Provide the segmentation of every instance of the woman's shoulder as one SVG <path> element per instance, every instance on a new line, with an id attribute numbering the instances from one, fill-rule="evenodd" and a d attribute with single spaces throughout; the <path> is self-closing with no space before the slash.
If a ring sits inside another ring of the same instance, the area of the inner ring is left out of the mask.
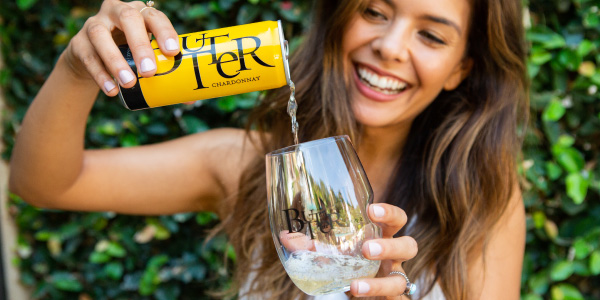
<path id="1" fill-rule="evenodd" d="M 191 153 L 202 157 L 191 160 L 204 164 L 203 169 L 207 168 L 218 185 L 221 189 L 221 194 L 226 200 L 237 193 L 242 173 L 255 162 L 259 159 L 264 159 L 261 140 L 268 137 L 256 131 L 247 131 L 242 129 L 232 128 L 218 128 L 187 136 L 183 138 L 188 140 L 189 146 L 195 148 Z"/>
<path id="2" fill-rule="evenodd" d="M 245 156 L 250 155 L 260 155 L 261 143 L 261 138 L 268 138 L 266 135 L 262 137 L 261 133 L 254 131 L 248 131 L 237 128 L 218 128 L 184 137 L 194 148 L 196 147 L 209 151 L 218 156 L 222 154 L 226 155 L 230 155 L 234 152 L 239 152 L 240 155 L 245 154 Z"/>

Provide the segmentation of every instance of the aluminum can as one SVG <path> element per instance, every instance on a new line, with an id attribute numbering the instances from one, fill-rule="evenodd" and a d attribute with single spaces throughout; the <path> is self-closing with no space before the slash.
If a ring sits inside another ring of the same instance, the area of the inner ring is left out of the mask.
<path id="1" fill-rule="evenodd" d="M 256 23 L 179 35 L 180 53 L 173 57 L 163 56 L 155 39 L 151 42 L 157 62 L 157 70 L 154 76 L 147 78 L 141 77 L 138 72 L 131 52 L 127 44 L 119 48 L 138 79 L 134 87 L 126 89 L 119 86 L 119 97 L 123 105 L 130 110 L 137 110 L 199 100 L 277 88 L 290 84 L 288 57 L 288 43 L 284 38 L 281 21 L 265 21 Z"/>

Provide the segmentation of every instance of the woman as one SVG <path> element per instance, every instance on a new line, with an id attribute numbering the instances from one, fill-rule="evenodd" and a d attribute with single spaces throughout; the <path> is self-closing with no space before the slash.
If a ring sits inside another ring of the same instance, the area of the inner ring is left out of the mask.
<path id="1" fill-rule="evenodd" d="M 350 134 L 374 190 L 376 204 L 369 206 L 369 217 L 383 228 L 384 238 L 366 242 L 362 252 L 368 259 L 383 260 L 377 278 L 354 280 L 349 294 L 358 297 L 383 297 L 399 300 L 407 287 L 404 277 L 389 273 L 400 270 L 418 283 L 418 298 L 449 299 L 518 299 L 524 246 L 525 218 L 514 166 L 520 143 L 515 130 L 527 103 L 523 37 L 519 1 L 424 0 L 420 1 L 386 0 L 327 1 L 316 3 L 313 28 L 292 60 L 292 79 L 296 82 L 301 142 L 341 134 Z M 156 72 L 155 59 L 146 34 L 153 32 L 164 55 L 174 56 L 179 50 L 176 33 L 168 19 L 159 10 L 145 9 L 142 2 L 121 3 L 115 0 L 105 0 L 98 14 L 90 19 L 70 43 L 28 111 L 17 141 L 11 163 L 10 189 L 37 206 L 86 211 L 113 211 L 132 214 L 168 214 L 186 211 L 213 210 L 223 219 L 221 227 L 229 236 L 237 252 L 239 264 L 235 276 L 242 297 L 253 299 L 292 299 L 305 296 L 289 281 L 272 245 L 265 203 L 264 153 L 292 144 L 288 117 L 285 112 L 289 89 L 273 91 L 253 112 L 249 124 L 254 130 L 219 129 L 155 145 L 121 149 L 83 151 L 83 131 L 99 86 L 109 97 L 118 94 L 112 75 L 122 87 L 133 87 L 136 78 L 117 49 L 114 41 L 126 37 L 141 75 L 148 78 Z"/>

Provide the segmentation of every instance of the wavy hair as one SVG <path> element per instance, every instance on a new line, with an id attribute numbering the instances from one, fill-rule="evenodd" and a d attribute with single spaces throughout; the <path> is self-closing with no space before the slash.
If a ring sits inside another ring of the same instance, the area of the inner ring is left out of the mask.
<path id="1" fill-rule="evenodd" d="M 447 299 L 467 299 L 467 263 L 471 253 L 485 249 L 486 234 L 496 223 L 506 208 L 516 181 L 516 162 L 521 143 L 518 126 L 526 123 L 528 99 L 527 95 L 528 83 L 524 61 L 526 53 L 521 15 L 521 2 L 517 0 L 472 1 L 471 23 L 466 54 L 474 62 L 470 74 L 455 90 L 442 92 L 414 121 L 393 175 L 389 180 L 384 202 L 400 206 L 410 216 L 417 216 L 409 234 L 417 240 L 420 249 L 417 256 L 403 265 L 411 277 L 425 279 L 424 294 L 438 281 Z M 330 0 L 315 2 L 311 29 L 291 60 L 292 77 L 295 81 L 299 107 L 297 117 L 301 127 L 299 139 L 305 141 L 338 135 L 347 134 L 355 141 L 360 138 L 361 128 L 354 117 L 345 82 L 341 51 L 343 33 L 356 13 L 365 10 L 368 0 Z M 261 299 L 298 299 L 306 297 L 287 276 L 274 247 L 269 226 L 266 201 L 267 197 L 264 159 L 261 155 L 243 172 L 235 206 L 230 216 L 218 227 L 227 233 L 237 254 L 234 290 L 245 285 L 246 297 Z M 264 153 L 293 144 L 289 117 L 286 110 L 290 89 L 282 88 L 270 92 L 251 113 L 247 130 L 260 132 L 259 150 Z M 397 236 L 408 234 L 402 230 Z"/>

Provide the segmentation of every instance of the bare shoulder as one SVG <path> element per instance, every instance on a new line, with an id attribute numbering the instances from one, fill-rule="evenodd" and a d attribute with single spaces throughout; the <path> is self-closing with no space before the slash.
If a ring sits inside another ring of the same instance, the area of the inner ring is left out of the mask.
<path id="1" fill-rule="evenodd" d="M 188 136 L 183 138 L 197 151 L 201 151 L 203 155 L 215 159 L 214 163 L 218 166 L 225 165 L 229 162 L 237 164 L 241 163 L 249 159 L 255 158 L 259 153 L 259 134 L 255 132 L 248 133 L 245 130 L 233 128 L 219 128 Z"/>
<path id="2" fill-rule="evenodd" d="M 221 208 L 218 209 L 220 214 L 223 214 L 222 207 L 230 207 L 233 199 L 237 193 L 242 173 L 246 170 L 253 161 L 260 158 L 263 154 L 260 149 L 260 135 L 256 132 L 247 132 L 241 129 L 227 128 L 216 129 L 186 137 L 196 150 L 194 152 L 204 157 L 198 159 L 208 166 L 221 192 Z"/>
<path id="3" fill-rule="evenodd" d="M 472 298 L 479 299 L 518 299 L 520 292 L 520 282 L 525 246 L 526 224 L 525 211 L 521 191 L 517 183 L 514 184 L 512 194 L 506 208 L 497 223 L 491 230 L 484 255 L 471 263 L 469 269 L 470 291 L 471 295 L 479 295 Z"/>

